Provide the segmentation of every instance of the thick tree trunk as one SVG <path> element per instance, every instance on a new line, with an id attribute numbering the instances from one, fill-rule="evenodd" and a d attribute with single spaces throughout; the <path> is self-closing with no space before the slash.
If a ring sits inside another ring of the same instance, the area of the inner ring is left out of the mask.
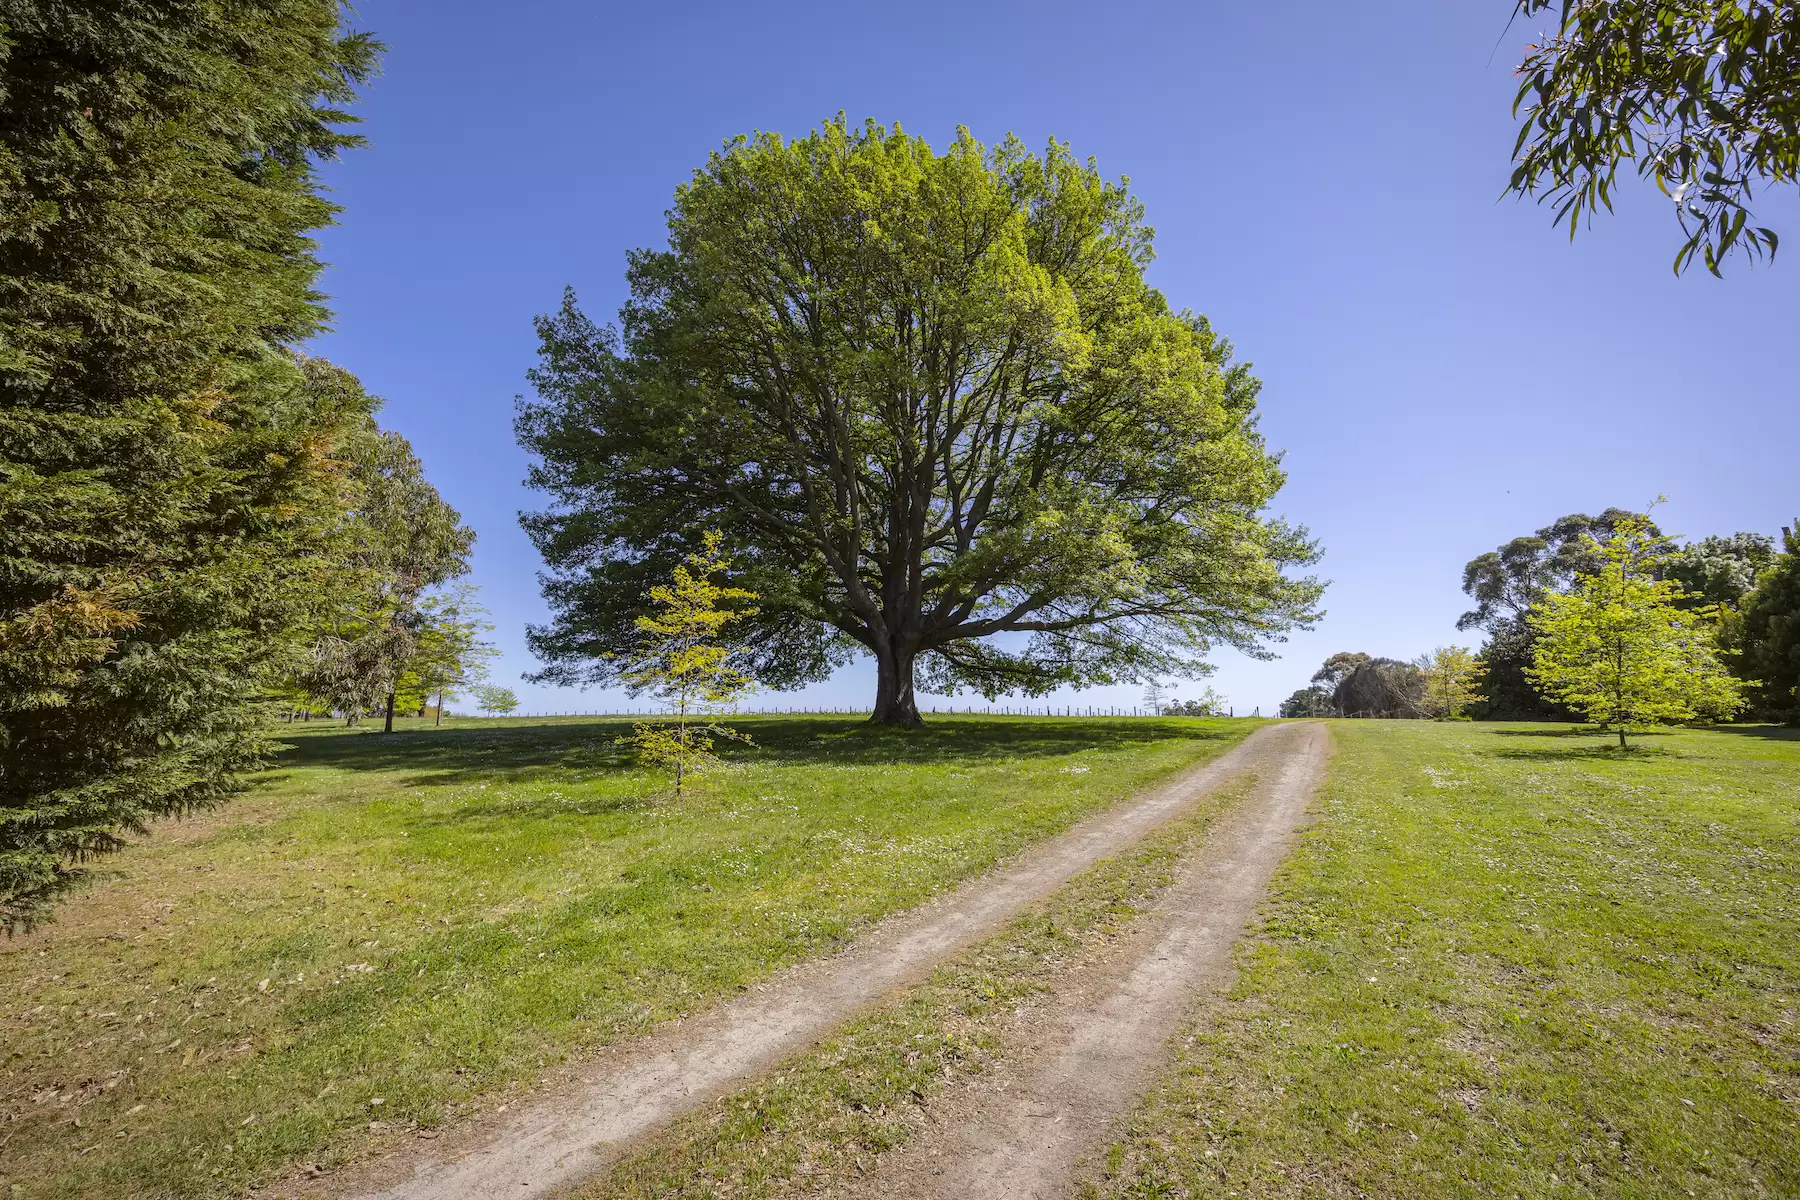
<path id="1" fill-rule="evenodd" d="M 906 727 L 921 726 L 923 722 L 917 708 L 914 687 L 914 655 L 910 652 L 890 649 L 877 653 L 878 674 L 877 693 L 872 723 Z"/>
<path id="2" fill-rule="evenodd" d="M 385 709 L 384 733 L 392 733 L 395 713 L 396 696 L 394 692 L 387 693 Z"/>

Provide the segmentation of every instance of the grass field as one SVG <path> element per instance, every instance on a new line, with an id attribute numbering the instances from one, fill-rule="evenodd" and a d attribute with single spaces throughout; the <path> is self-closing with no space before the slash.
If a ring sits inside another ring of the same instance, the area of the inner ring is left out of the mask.
<path id="1" fill-rule="evenodd" d="M 791 1059 L 766 1078 L 689 1114 L 618 1165 L 573 1191 L 573 1200 L 699 1200 L 726 1196 L 748 1200 L 824 1192 L 855 1181 L 873 1169 L 878 1157 L 926 1130 L 948 1089 L 973 1083 L 998 1060 L 1016 1052 L 1029 1024 L 1016 1019 L 1018 1012 L 1073 975 L 1103 962 L 1112 942 L 1157 901 L 1217 818 L 1242 800 L 1256 780 L 1246 773 L 1208 795 L 1133 848 L 1100 862 L 1000 931 L 947 962 L 920 985 L 903 990 L 820 1045 Z"/>
<path id="2" fill-rule="evenodd" d="M 1240 953 L 1245 972 L 1227 1004 L 1196 1026 L 1172 1070 L 1110 1156 L 1100 1193 L 1110 1197 L 1800 1197 L 1800 742 L 1791 731 L 1760 729 L 1651 735 L 1623 755 L 1595 736 L 1552 727 L 1338 721 L 1332 724 L 1338 748 L 1319 822 L 1279 877 L 1263 935 Z"/>
<path id="3" fill-rule="evenodd" d="M 741 721 L 758 742 L 708 786 L 677 801 L 621 760 L 611 741 L 624 728 L 590 721 L 485 721 L 437 732 L 411 728 L 390 738 L 317 726 L 295 731 L 295 747 L 257 789 L 220 814 L 168 827 L 108 865 L 110 874 L 67 904 L 49 928 L 0 946 L 0 1185 L 15 1196 L 215 1195 L 237 1193 L 302 1162 L 331 1166 L 380 1143 L 423 1135 L 461 1110 L 498 1106 L 563 1060 L 715 1001 L 780 966 L 825 951 L 862 928 L 1134 791 L 1230 747 L 1253 722 L 955 717 L 910 734 L 874 734 L 854 719 L 776 718 Z"/>

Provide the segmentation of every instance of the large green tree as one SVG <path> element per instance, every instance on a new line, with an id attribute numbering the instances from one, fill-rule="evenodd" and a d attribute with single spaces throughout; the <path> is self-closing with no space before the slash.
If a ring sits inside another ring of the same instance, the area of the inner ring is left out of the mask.
<path id="1" fill-rule="evenodd" d="M 554 502 L 524 522 L 552 570 L 545 589 L 556 620 L 531 634 L 550 680 L 587 683 L 613 679 L 651 586 L 715 528 L 761 611 L 743 625 L 758 679 L 777 686 L 820 675 L 858 647 L 877 663 L 876 721 L 916 723 L 915 687 L 1039 693 L 1059 685 L 1202 673 L 1207 649 L 1227 643 L 1249 653 L 1312 616 L 1321 586 L 1286 572 L 1316 558 L 1305 532 L 1264 515 L 1284 476 L 1255 428 L 1257 383 L 1203 318 L 1174 308 L 1143 279 L 1153 236 L 1135 199 L 1056 143 L 1034 156 L 1013 138 L 986 149 L 963 131 L 943 154 L 897 128 L 849 127 L 840 119 L 801 139 L 741 138 L 714 155 L 674 197 L 667 248 L 632 254 L 620 329 L 595 325 L 567 298 L 560 312 L 540 320 L 541 362 L 530 376 L 539 398 L 522 405 L 517 432 L 538 460 L 529 480 Z"/>
<path id="2" fill-rule="evenodd" d="M 390 732 L 404 675 L 428 638 L 428 620 L 420 605 L 429 590 L 466 573 L 474 535 L 425 477 L 423 466 L 403 436 L 373 429 L 357 441 L 349 458 L 353 495 L 340 538 L 341 556 L 321 590 L 300 681 L 303 689 L 317 695 L 353 724 L 370 708 L 385 708 L 384 732 Z"/>
<path id="3" fill-rule="evenodd" d="M 1733 248 L 1773 256 L 1779 241 L 1774 229 L 1750 223 L 1751 201 L 1757 187 L 1791 187 L 1800 177 L 1800 5 L 1790 0 L 1516 0 L 1515 14 L 1528 19 L 1555 8 L 1558 24 L 1526 52 L 1514 112 L 1525 108 L 1510 189 L 1556 205 L 1556 220 L 1568 222 L 1571 238 L 1583 219 L 1611 207 L 1619 167 L 1630 162 L 1671 199 L 1685 237 L 1673 263 L 1678 274 L 1697 257 L 1715 274 Z"/>
<path id="4" fill-rule="evenodd" d="M 311 231 L 329 222 L 334 209 L 318 195 L 313 163 L 353 143 L 338 108 L 373 67 L 376 44 L 342 28 L 336 0 L 243 0 L 239 3 L 9 0 L 0 4 L 0 924 L 27 923 L 80 874 L 80 862 L 113 849 L 151 818 L 219 801 L 262 753 L 256 697 L 307 600 L 303 584 L 337 535 L 347 484 L 340 451 L 366 430 L 371 413 L 360 389 L 346 390 L 289 350 L 322 326 Z"/>
<path id="5" fill-rule="evenodd" d="M 1356 652 L 1341 652 L 1328 658 L 1311 679 L 1316 688 L 1330 690 L 1330 708 L 1334 715 L 1349 717 L 1401 718 L 1418 716 L 1423 697 L 1424 677 L 1415 664 Z"/>
<path id="6" fill-rule="evenodd" d="M 1479 655 L 1486 668 L 1480 699 L 1471 710 L 1483 719 L 1569 719 L 1575 711 L 1543 695 L 1528 677 L 1539 635 L 1525 615 L 1547 595 L 1570 591 L 1581 578 L 1598 570 L 1602 562 L 1592 547 L 1607 544 L 1622 525 L 1644 523 L 1644 515 L 1612 507 L 1597 516 L 1573 513 L 1467 563 L 1462 587 L 1476 605 L 1459 618 L 1458 628 L 1485 628 L 1489 636 Z M 1741 675 L 1747 671 L 1747 659 L 1735 652 L 1741 640 L 1739 607 L 1760 573 L 1775 559 L 1772 539 L 1757 533 L 1741 532 L 1726 536 L 1712 535 L 1669 550 L 1657 558 L 1656 572 L 1680 585 L 1673 601 L 1684 608 L 1714 608 L 1728 667 Z M 1645 527 L 1651 536 L 1661 536 L 1652 522 Z"/>

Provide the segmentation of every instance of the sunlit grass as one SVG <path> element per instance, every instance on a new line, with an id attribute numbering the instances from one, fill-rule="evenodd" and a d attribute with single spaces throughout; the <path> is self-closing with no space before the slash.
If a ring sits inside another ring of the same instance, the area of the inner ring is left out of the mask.
<path id="1" fill-rule="evenodd" d="M 1569 728 L 1334 721 L 1337 751 L 1319 822 L 1278 878 L 1263 935 L 1240 956 L 1245 971 L 1228 1004 L 1204 1019 L 1110 1161 L 1104 1196 L 1767 1197 L 1800 1195 L 1800 743 L 1789 730 L 1683 732 L 1647 737 L 1629 754 Z"/>
<path id="2" fill-rule="evenodd" d="M 675 802 L 660 779 L 632 769 L 612 743 L 623 724 L 519 719 L 384 737 L 317 724 L 293 729 L 295 747 L 260 788 L 221 814 L 171 828 L 120 858 L 48 928 L 0 947 L 0 1104 L 6 1129 L 0 1180 L 21 1195 L 228 1195 L 302 1163 L 330 1167 L 351 1155 L 525 1090 L 556 1063 L 719 1000 L 778 967 L 830 949 L 869 924 L 1172 772 L 1222 752 L 1252 728 L 1252 722 L 958 717 L 912 733 L 871 732 L 854 718 L 745 718 L 757 745 L 735 751 L 734 767 Z"/>

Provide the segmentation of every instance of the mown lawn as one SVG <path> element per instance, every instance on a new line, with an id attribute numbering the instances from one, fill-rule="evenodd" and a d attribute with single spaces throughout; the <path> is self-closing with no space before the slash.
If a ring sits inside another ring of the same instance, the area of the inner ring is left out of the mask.
<path id="1" fill-rule="evenodd" d="M 1243 974 L 1228 1002 L 1196 1025 L 1172 1069 L 1109 1157 L 1100 1195 L 1142 1197 L 1800 1197 L 1800 742 L 1791 731 L 1756 728 L 1648 736 L 1623 755 L 1599 737 L 1555 727 L 1334 721 L 1337 751 L 1319 822 L 1279 876 L 1263 934 L 1242 952 Z"/>
<path id="2" fill-rule="evenodd" d="M 277 771 L 223 813 L 168 827 L 108 865 L 110 875 L 76 897 L 47 929 L 0 944 L 0 1188 L 15 1196 L 205 1196 L 237 1193 L 303 1163 L 330 1167 L 381 1143 L 422 1135 L 464 1109 L 499 1106 L 562 1060 L 707 1005 L 781 966 L 828 950 L 860 929 L 1175 771 L 1221 753 L 1255 726 L 1251 721 L 942 717 L 918 734 L 874 734 L 852 718 L 749 718 L 738 723 L 757 739 L 724 774 L 678 801 L 623 760 L 611 742 L 625 727 L 596 721 L 491 721 L 384 736 L 318 727 L 298 730 Z"/>

